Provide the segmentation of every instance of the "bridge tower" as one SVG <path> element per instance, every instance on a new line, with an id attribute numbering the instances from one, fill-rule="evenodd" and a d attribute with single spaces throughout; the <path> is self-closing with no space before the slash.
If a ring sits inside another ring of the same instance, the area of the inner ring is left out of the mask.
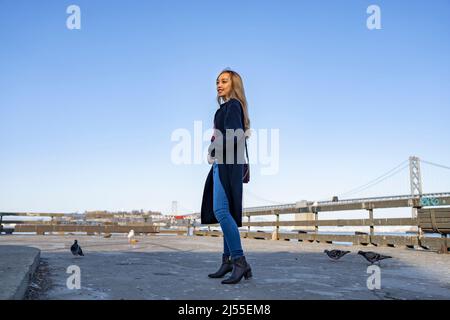
<path id="1" fill-rule="evenodd" d="M 422 179 L 420 167 L 420 161 L 419 157 L 414 156 L 410 156 L 409 159 L 410 178 L 410 182 L 411 196 L 413 197 L 422 196 Z M 415 218 L 417 217 L 417 208 L 412 207 L 412 217 Z"/>

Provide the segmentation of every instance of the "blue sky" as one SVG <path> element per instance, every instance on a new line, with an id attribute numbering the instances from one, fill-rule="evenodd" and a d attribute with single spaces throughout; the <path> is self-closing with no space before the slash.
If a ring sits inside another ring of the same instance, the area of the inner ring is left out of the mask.
<path id="1" fill-rule="evenodd" d="M 18 211 L 82 212 L 86 210 L 170 210 L 172 200 L 177 200 L 181 211 L 199 211 L 204 182 L 210 168 L 207 164 L 176 165 L 171 162 L 172 132 L 180 127 L 193 131 L 194 121 L 203 121 L 204 130 L 211 126 L 216 104 L 215 78 L 223 68 L 231 67 L 243 76 L 253 129 L 280 129 L 280 163 L 278 175 L 260 175 L 261 164 L 252 165 L 251 184 L 245 186 L 244 205 L 249 206 L 329 198 L 370 181 L 413 155 L 450 166 L 450 126 L 450 2 L 446 0 L 422 1 L 179 1 L 0 1 L 0 211 Z M 409 193 L 408 171 L 404 171 L 355 197 Z M 450 171 L 423 165 L 424 192 L 450 191 Z M 81 7 L 81 30 L 68 30 L 66 7 L 75 3 Z M 382 30 L 368 30 L 366 8 L 372 4 L 380 5 Z"/>

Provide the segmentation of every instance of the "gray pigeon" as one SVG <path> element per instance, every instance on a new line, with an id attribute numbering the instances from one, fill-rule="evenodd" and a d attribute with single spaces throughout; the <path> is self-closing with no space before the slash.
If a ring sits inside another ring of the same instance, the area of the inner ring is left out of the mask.
<path id="1" fill-rule="evenodd" d="M 382 255 L 377 253 L 368 251 L 369 252 L 359 251 L 358 250 L 358 254 L 361 255 L 368 261 L 372 264 L 373 264 L 376 262 L 386 259 L 393 258 L 390 256 Z"/>
<path id="2" fill-rule="evenodd" d="M 73 245 L 71 247 L 71 251 L 73 255 L 77 256 L 77 255 L 81 256 L 85 256 L 84 255 L 81 248 L 78 244 L 77 240 L 75 240 Z"/>
<path id="3" fill-rule="evenodd" d="M 334 260 L 338 260 L 345 255 L 349 253 L 350 253 L 350 251 L 346 251 L 340 250 L 335 249 L 335 250 L 328 251 L 330 250 L 324 250 L 324 251 L 328 256 L 330 259 Z"/>

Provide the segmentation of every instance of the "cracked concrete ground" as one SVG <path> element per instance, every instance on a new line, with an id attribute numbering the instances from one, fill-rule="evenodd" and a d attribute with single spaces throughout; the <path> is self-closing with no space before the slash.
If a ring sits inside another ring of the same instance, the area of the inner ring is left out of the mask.
<path id="1" fill-rule="evenodd" d="M 244 251 L 253 271 L 253 279 L 243 280 L 238 285 L 222 285 L 219 279 L 209 279 L 206 274 L 216 271 L 221 262 L 222 237 L 156 235 L 136 237 L 138 243 L 130 246 L 125 235 L 114 235 L 110 239 L 101 236 L 69 235 L 11 235 L 0 237 L 0 244 L 28 246 L 39 248 L 46 265 L 46 274 L 51 285 L 38 299 L 181 299 L 205 299 L 209 300 L 224 299 L 269 299 L 450 299 L 450 255 L 442 255 L 432 252 L 398 248 L 346 246 L 304 243 L 293 241 L 282 241 L 242 239 Z M 381 290 L 369 290 L 367 286 L 369 263 L 355 253 L 361 249 L 390 255 L 394 258 L 381 262 Z M 69 276 L 66 269 L 72 265 L 79 266 L 81 271 L 81 289 L 67 289 L 66 282 Z M 322 251 L 331 248 L 342 248 L 353 251 L 338 261 L 332 261 Z M 69 249 L 74 239 L 78 240 L 84 252 L 84 257 L 73 257 Z"/>

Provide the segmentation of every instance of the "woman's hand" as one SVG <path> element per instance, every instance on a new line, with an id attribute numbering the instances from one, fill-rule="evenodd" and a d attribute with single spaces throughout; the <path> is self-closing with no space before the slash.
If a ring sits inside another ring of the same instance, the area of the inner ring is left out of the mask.
<path id="1" fill-rule="evenodd" d="M 213 164 L 215 159 L 216 159 L 215 154 L 215 147 L 214 139 L 212 139 L 212 141 L 208 148 L 208 150 L 207 159 L 209 164 Z M 214 153 L 214 157 L 213 155 Z"/>
<path id="2" fill-rule="evenodd" d="M 210 155 L 210 153 L 208 153 L 207 158 L 209 164 L 213 164 L 215 159 L 215 158 Z"/>

